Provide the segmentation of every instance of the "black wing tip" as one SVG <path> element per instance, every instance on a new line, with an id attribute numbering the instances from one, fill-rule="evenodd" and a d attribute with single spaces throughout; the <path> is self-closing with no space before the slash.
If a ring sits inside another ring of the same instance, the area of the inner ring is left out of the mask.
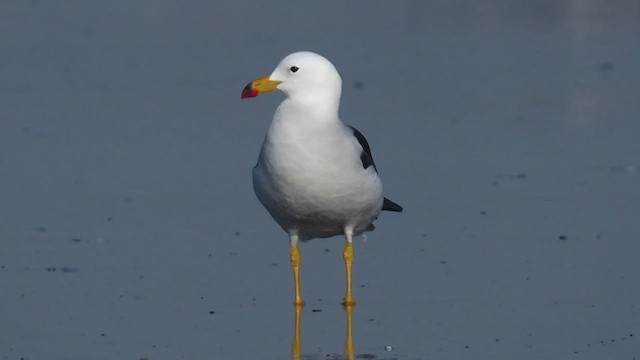
<path id="1" fill-rule="evenodd" d="M 384 197 L 382 210 L 389 211 L 398 212 L 402 212 L 403 210 L 402 206 L 401 206 L 394 202 Z"/>
<path id="2" fill-rule="evenodd" d="M 362 133 L 352 126 L 348 125 L 352 130 L 355 137 L 363 149 L 362 153 L 360 158 L 364 169 L 366 169 L 373 165 L 375 171 L 378 172 L 376 167 L 372 156 L 370 147 L 366 139 Z"/>

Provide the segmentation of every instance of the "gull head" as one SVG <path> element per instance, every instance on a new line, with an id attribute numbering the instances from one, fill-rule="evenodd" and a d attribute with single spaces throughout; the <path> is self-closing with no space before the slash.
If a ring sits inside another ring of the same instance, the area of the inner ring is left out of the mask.
<path id="1" fill-rule="evenodd" d="M 284 58 L 270 75 L 256 80 L 248 84 L 242 92 L 242 98 L 255 97 L 263 93 L 275 90 L 282 90 L 291 100 L 305 100 L 332 99 L 339 102 L 342 81 L 338 72 L 332 63 L 321 55 L 305 51 L 290 54 Z"/>

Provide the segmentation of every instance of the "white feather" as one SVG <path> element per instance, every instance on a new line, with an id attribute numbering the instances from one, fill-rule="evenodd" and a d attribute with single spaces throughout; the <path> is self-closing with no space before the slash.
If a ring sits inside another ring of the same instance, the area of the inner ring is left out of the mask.
<path id="1" fill-rule="evenodd" d="M 382 184 L 373 166 L 364 169 L 360 157 L 363 150 L 352 130 L 339 119 L 338 112 L 341 89 L 341 79 L 335 67 L 327 60 L 319 55 L 307 51 L 286 56 L 272 74 L 270 80 L 281 81 L 278 88 L 286 93 L 287 97 L 277 109 L 261 149 L 257 165 L 253 170 L 253 185 L 258 198 L 273 217 L 289 235 L 305 240 L 345 234 L 350 242 L 352 235 L 358 235 L 367 229 L 380 213 L 383 203 Z M 300 69 L 294 73 L 289 70 L 293 65 Z"/>

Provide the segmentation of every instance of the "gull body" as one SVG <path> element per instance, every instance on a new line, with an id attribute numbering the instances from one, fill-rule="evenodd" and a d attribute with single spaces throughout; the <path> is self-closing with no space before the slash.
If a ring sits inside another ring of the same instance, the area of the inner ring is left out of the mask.
<path id="1" fill-rule="evenodd" d="M 279 225 L 288 233 L 292 248 L 292 262 L 296 279 L 296 303 L 302 303 L 299 291 L 299 282 L 295 263 L 299 263 L 298 241 L 344 235 L 347 242 L 344 255 L 345 259 L 353 257 L 351 244 L 353 236 L 374 228 L 372 224 L 382 210 L 402 211 L 402 207 L 383 197 L 383 188 L 366 139 L 358 130 L 343 123 L 338 115 L 342 83 L 339 73 L 326 58 L 311 52 L 298 52 L 285 57 L 270 76 L 251 82 L 243 92 L 243 98 L 256 96 L 261 93 L 277 89 L 282 91 L 288 96 L 278 107 L 261 148 L 257 163 L 253 170 L 253 185 L 257 197 Z M 350 291 L 350 264 L 347 265 L 348 289 L 344 304 L 354 303 Z"/>

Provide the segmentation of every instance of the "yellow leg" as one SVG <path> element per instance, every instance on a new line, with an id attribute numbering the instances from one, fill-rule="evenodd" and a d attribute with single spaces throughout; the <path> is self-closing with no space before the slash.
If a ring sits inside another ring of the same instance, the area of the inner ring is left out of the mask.
<path id="1" fill-rule="evenodd" d="M 353 247 L 351 242 L 347 241 L 344 251 L 343 256 L 344 262 L 345 260 L 347 286 L 346 295 L 341 303 L 346 306 L 351 306 L 355 305 L 355 301 L 352 295 L 352 285 L 351 287 L 352 279 L 352 265 L 354 256 L 353 253 Z"/>
<path id="2" fill-rule="evenodd" d="M 294 274 L 295 290 L 295 300 L 294 305 L 303 305 L 305 304 L 303 300 L 301 295 L 300 284 L 300 274 L 299 276 L 300 269 L 301 257 L 298 248 L 296 243 L 295 245 L 291 245 L 291 257 L 290 259 Z"/>
<path id="3" fill-rule="evenodd" d="M 292 357 L 294 360 L 298 360 L 301 358 L 302 348 L 301 337 L 300 333 L 301 323 L 301 315 L 302 305 L 295 305 L 295 320 L 294 337 L 292 345 Z"/>

